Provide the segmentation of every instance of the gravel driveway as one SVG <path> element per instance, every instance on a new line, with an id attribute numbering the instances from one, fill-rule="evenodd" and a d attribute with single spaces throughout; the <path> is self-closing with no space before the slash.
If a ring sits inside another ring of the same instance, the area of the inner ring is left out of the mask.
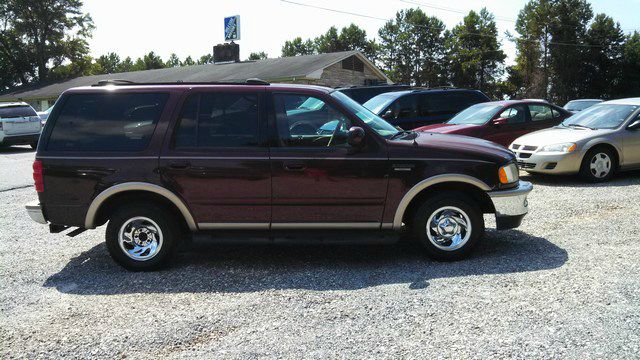
<path id="1" fill-rule="evenodd" d="M 590 185 L 573 178 L 529 178 L 536 186 L 530 197 L 531 211 L 520 229 L 501 232 L 491 230 L 470 259 L 454 263 L 437 263 L 424 258 L 410 245 L 342 246 L 226 246 L 197 242 L 184 249 L 171 269 L 153 273 L 129 273 L 112 263 L 103 244 L 104 227 L 72 238 L 48 233 L 47 228 L 30 221 L 22 206 L 36 197 L 29 178 L 33 153 L 26 150 L 0 152 L 0 358 L 90 358 L 347 358 L 594 358 L 638 358 L 640 343 L 640 172 L 625 174 L 606 184 Z"/>

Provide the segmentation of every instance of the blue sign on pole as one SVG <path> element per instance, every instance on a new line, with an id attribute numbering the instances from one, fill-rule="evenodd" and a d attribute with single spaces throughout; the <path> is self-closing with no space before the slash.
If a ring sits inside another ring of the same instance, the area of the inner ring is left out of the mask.
<path id="1" fill-rule="evenodd" d="M 240 15 L 225 17 L 224 20 L 224 29 L 225 41 L 240 40 Z"/>

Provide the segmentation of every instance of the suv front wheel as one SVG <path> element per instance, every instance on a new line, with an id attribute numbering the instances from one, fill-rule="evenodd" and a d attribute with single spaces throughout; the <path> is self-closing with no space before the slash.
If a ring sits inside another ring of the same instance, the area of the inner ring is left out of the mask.
<path id="1" fill-rule="evenodd" d="M 429 256 L 434 259 L 444 261 L 453 261 L 461 259 L 467 256 L 475 246 L 483 235 L 485 230 L 483 215 L 477 204 L 466 199 L 460 194 L 451 192 L 428 198 L 415 212 L 412 223 L 412 232 L 414 237 Z"/>
<path id="2" fill-rule="evenodd" d="M 117 210 L 111 217 L 106 230 L 106 242 L 107 248 L 113 260 L 125 268 L 132 271 L 147 271 L 159 269 L 167 265 L 175 250 L 179 234 L 179 227 L 174 218 L 170 213 L 159 207 L 154 207 L 146 205 L 130 205 Z"/>

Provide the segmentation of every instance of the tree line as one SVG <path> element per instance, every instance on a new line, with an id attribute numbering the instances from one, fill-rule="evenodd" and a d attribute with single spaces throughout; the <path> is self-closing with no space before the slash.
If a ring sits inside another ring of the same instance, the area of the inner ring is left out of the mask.
<path id="1" fill-rule="evenodd" d="M 342 28 L 330 27 L 327 32 L 312 39 L 295 38 L 284 43 L 281 56 L 293 56 L 351 50 L 359 50 L 378 65 L 395 82 L 431 87 L 450 86 L 479 89 L 495 98 L 544 98 L 561 103 L 574 98 L 612 98 L 640 95 L 640 33 L 625 34 L 617 22 L 605 14 L 594 14 L 591 5 L 585 0 L 530 0 L 519 13 L 515 23 L 515 34 L 499 34 L 494 15 L 485 9 L 469 12 L 460 23 L 449 30 L 438 17 L 428 15 L 418 8 L 400 10 L 378 30 L 377 39 L 370 39 L 364 30 L 354 24 Z M 91 16 L 81 12 L 82 0 L 51 0 L 46 3 L 36 0 L 6 0 L 0 4 L 0 90 L 31 83 L 53 81 L 79 76 L 205 64 L 213 62 L 212 54 L 181 59 L 174 53 L 164 60 L 152 51 L 136 60 L 110 53 L 93 59 L 89 54 L 88 39 L 95 28 Z M 502 48 L 505 41 L 514 42 L 516 47 L 515 65 L 505 66 L 506 55 Z M 267 59 L 266 52 L 250 53 L 248 60 Z"/>

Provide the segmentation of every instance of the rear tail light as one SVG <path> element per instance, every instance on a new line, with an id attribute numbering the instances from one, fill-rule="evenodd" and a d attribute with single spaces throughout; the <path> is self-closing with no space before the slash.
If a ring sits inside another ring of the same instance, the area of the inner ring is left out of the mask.
<path id="1" fill-rule="evenodd" d="M 33 177 L 35 186 L 35 190 L 39 193 L 43 192 L 44 190 L 43 175 L 43 169 L 42 162 L 39 160 L 35 160 L 33 164 Z"/>

